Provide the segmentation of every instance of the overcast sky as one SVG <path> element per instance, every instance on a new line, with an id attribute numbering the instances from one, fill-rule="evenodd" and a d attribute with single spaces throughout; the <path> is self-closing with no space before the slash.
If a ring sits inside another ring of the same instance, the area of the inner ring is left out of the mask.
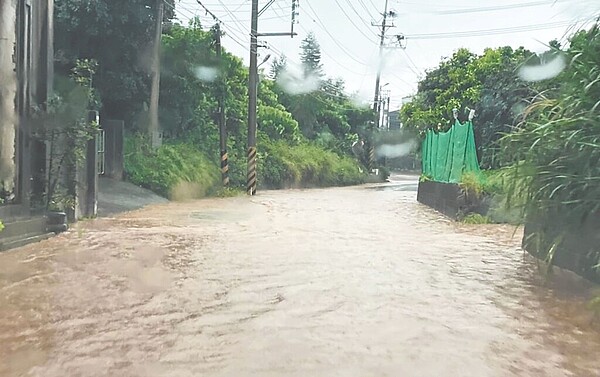
<path id="1" fill-rule="evenodd" d="M 388 29 L 382 80 L 382 85 L 387 83 L 392 99 L 392 109 L 399 107 L 403 97 L 414 94 L 419 80 L 425 69 L 436 67 L 441 58 L 449 56 L 458 48 L 465 47 L 479 54 L 484 48 L 509 45 L 515 47 L 523 46 L 539 53 L 546 49 L 545 43 L 553 39 L 563 40 L 573 29 L 592 19 L 600 13 L 600 0 L 431 0 L 389 1 L 389 8 L 398 14 L 393 20 L 395 27 Z M 379 29 L 370 24 L 381 24 L 385 0 L 300 0 L 298 23 L 295 28 L 299 35 L 292 39 L 288 37 L 273 37 L 261 39 L 269 44 L 269 49 L 260 49 L 260 60 L 268 54 L 275 56 L 285 54 L 291 62 L 299 62 L 299 44 L 308 32 L 314 32 L 321 46 L 323 65 L 328 76 L 344 78 L 349 93 L 358 92 L 361 98 L 369 101 L 374 95 L 379 49 Z M 251 0 L 204 0 L 203 4 L 222 21 L 227 35 L 223 41 L 225 47 L 248 62 Z M 290 32 L 292 0 L 275 0 L 259 19 L 259 32 Z M 177 7 L 178 18 L 185 24 L 191 16 L 198 16 L 207 27 L 214 23 L 195 0 L 182 0 Z M 406 35 L 406 49 L 399 49 L 393 37 L 399 34 Z M 260 8 L 266 4 L 268 0 L 259 0 Z"/>

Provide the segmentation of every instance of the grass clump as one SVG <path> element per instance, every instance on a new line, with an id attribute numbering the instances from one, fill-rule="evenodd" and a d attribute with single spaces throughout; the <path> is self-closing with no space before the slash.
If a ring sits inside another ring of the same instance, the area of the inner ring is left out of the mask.
<path id="1" fill-rule="evenodd" d="M 464 191 L 470 193 L 468 194 L 473 194 L 477 197 L 481 197 L 484 191 L 484 186 L 482 177 L 480 175 L 473 172 L 466 172 L 462 174 L 462 176 L 459 185 Z"/>
<path id="2" fill-rule="evenodd" d="M 462 217 L 461 222 L 465 224 L 475 224 L 473 225 L 488 224 L 493 223 L 490 217 L 481 215 L 482 214 L 474 213 L 470 213 L 463 218 Z"/>
<path id="3" fill-rule="evenodd" d="M 228 198 L 241 196 L 245 194 L 245 193 L 241 188 L 233 187 L 225 187 L 227 188 L 222 188 L 216 191 L 215 196 L 221 198 Z"/>
<path id="4" fill-rule="evenodd" d="M 170 199 L 178 200 L 199 198 L 215 192 L 220 183 L 220 174 L 217 164 L 211 161 L 194 146 L 181 142 L 166 143 L 157 149 L 152 149 L 147 139 L 140 136 L 126 137 L 125 148 L 125 169 L 128 180 L 134 184 L 148 189 Z"/>
<path id="5" fill-rule="evenodd" d="M 259 147 L 259 163 L 258 168 L 259 184 L 264 187 L 276 189 L 295 187 L 315 187 L 344 186 L 364 183 L 367 174 L 361 170 L 357 161 L 349 157 L 343 156 L 309 143 L 305 143 L 297 145 L 290 145 L 282 141 L 263 141 Z"/>

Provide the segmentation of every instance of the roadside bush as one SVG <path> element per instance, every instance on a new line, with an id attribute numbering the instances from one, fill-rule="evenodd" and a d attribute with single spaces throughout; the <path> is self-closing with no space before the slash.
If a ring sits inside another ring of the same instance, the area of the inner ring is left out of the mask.
<path id="1" fill-rule="evenodd" d="M 524 182 L 517 186 L 513 179 L 514 166 L 500 169 L 482 171 L 482 174 L 467 173 L 462 176 L 460 186 L 467 192 L 474 195 L 484 201 L 488 207 L 487 214 L 484 218 L 487 222 L 500 223 L 507 223 L 517 225 L 523 223 L 525 199 L 523 195 L 513 191 L 517 188 L 517 190 L 524 190 Z M 482 219 L 476 217 L 465 219 L 467 223 L 476 224 Z"/>
<path id="2" fill-rule="evenodd" d="M 525 110 L 522 120 L 517 129 L 502 139 L 503 153 L 508 162 L 516 161 L 513 184 L 508 196 L 512 204 L 515 194 L 525 203 L 524 209 L 528 223 L 540 226 L 526 243 L 533 254 L 551 264 L 556 260 L 571 261 L 589 276 L 595 278 L 600 277 L 600 249 L 596 247 L 574 246 L 576 235 L 593 237 L 593 229 L 585 236 L 582 231 L 600 212 L 600 123 L 600 24 L 596 23 L 588 30 L 579 31 L 570 38 L 569 49 L 559 53 L 569 61 L 564 71 L 554 79 L 559 84 L 552 89 L 539 94 Z M 559 228 L 553 230 L 554 224 L 560 224 Z M 573 241 L 564 241 L 573 237 Z"/>
<path id="3" fill-rule="evenodd" d="M 342 156 L 312 144 L 303 144 L 292 146 L 280 141 L 274 142 L 263 140 L 259 147 L 259 185 L 269 188 L 312 187 L 343 186 L 364 183 L 366 175 L 361 170 L 357 161 L 351 158 Z"/>
<path id="4" fill-rule="evenodd" d="M 484 224 L 488 224 L 492 223 L 492 221 L 488 216 L 484 216 L 480 214 L 476 213 L 469 213 L 461 219 L 461 222 L 465 224 L 477 225 Z"/>
<path id="5" fill-rule="evenodd" d="M 478 174 L 471 172 L 467 172 L 462 175 L 459 185 L 463 190 L 469 193 L 474 195 L 479 198 L 483 194 L 484 190 L 484 180 L 482 176 Z"/>
<path id="6" fill-rule="evenodd" d="M 173 142 L 165 144 L 156 150 L 151 148 L 147 139 L 140 136 L 126 137 L 125 150 L 125 168 L 128 181 L 153 191 L 160 195 L 176 200 L 198 198 L 208 195 L 219 194 L 220 184 L 220 173 L 217 165 L 194 147 L 183 142 Z M 258 163 L 259 185 L 264 188 L 278 189 L 282 188 L 344 186 L 364 183 L 366 175 L 360 168 L 357 161 L 349 157 L 345 157 L 311 144 L 290 145 L 284 141 L 271 141 L 262 137 L 259 147 Z M 244 157 L 232 152 L 230 159 L 233 187 L 244 187 L 246 162 Z"/>
<path id="7" fill-rule="evenodd" d="M 142 136 L 126 137 L 125 148 L 125 171 L 130 182 L 153 191 L 160 195 L 176 200 L 199 198 L 216 191 L 220 183 L 220 174 L 217 164 L 211 161 L 195 147 L 182 142 L 175 142 L 166 144 L 155 150 L 151 148 L 148 141 Z"/>

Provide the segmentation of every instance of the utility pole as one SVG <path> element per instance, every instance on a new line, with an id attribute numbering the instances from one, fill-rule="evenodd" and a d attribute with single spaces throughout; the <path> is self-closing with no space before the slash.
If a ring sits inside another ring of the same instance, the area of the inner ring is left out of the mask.
<path id="1" fill-rule="evenodd" d="M 373 24 L 373 26 L 381 27 L 380 39 L 379 52 L 379 64 L 376 79 L 375 88 L 375 92 L 373 104 L 373 110 L 376 111 L 378 110 L 379 102 L 380 86 L 383 56 L 385 39 L 385 35 L 388 28 L 394 27 L 394 25 L 387 25 L 387 16 L 393 16 L 394 12 L 388 12 L 388 0 L 385 0 L 385 6 L 383 16 L 383 20 L 381 25 L 377 25 Z"/>
<path id="2" fill-rule="evenodd" d="M 249 90 L 248 125 L 247 182 L 247 194 L 252 195 L 256 194 L 257 180 L 257 168 L 256 159 L 257 155 L 256 144 L 257 122 L 257 95 L 258 89 L 257 85 L 258 81 L 257 52 L 258 46 L 258 0 L 252 0 L 251 33 L 250 59 L 249 76 L 249 83 L 248 92 Z"/>
<path id="3" fill-rule="evenodd" d="M 385 0 L 385 3 L 383 15 L 383 20 L 381 25 L 373 24 L 373 26 L 381 27 L 379 50 L 379 58 L 377 76 L 376 75 L 375 91 L 373 103 L 373 112 L 376 114 L 377 118 L 375 126 L 375 130 L 371 130 L 372 133 L 379 129 L 381 125 L 381 119 L 380 114 L 381 110 L 380 99 L 380 92 L 381 88 L 380 85 L 383 62 L 383 57 L 385 38 L 386 32 L 388 28 L 394 27 L 394 25 L 388 25 L 387 20 L 388 16 L 393 16 L 395 12 L 388 11 L 388 0 Z M 368 155 L 369 169 L 373 169 L 375 164 L 375 158 L 373 136 L 371 135 L 368 145 Z"/>
<path id="4" fill-rule="evenodd" d="M 389 130 L 390 128 L 390 109 L 391 99 L 391 95 L 388 95 L 387 100 L 387 106 L 385 116 L 385 121 L 386 129 Z"/>
<path id="5" fill-rule="evenodd" d="M 197 3 L 212 17 L 215 22 L 213 29 L 215 40 L 215 46 L 218 63 L 221 69 L 219 78 L 217 84 L 218 92 L 217 96 L 218 106 L 218 119 L 220 143 L 221 170 L 223 187 L 227 188 L 230 182 L 229 177 L 228 151 L 227 144 L 226 114 L 225 103 L 226 84 L 225 80 L 225 76 L 223 72 L 222 49 L 222 37 L 221 22 L 216 15 L 209 10 L 202 2 L 201 0 L 197 0 Z"/>
<path id="6" fill-rule="evenodd" d="M 225 86 L 225 80 L 222 72 L 218 85 L 218 117 L 220 141 L 221 170 L 223 187 L 229 187 L 229 168 L 228 161 L 227 140 L 226 117 L 224 100 L 226 87 Z M 214 26 L 215 36 L 215 43 L 217 59 L 222 68 L 223 65 L 222 58 L 222 45 L 221 38 L 222 34 L 220 24 L 218 21 Z"/>
<path id="7" fill-rule="evenodd" d="M 258 65 L 258 37 L 283 36 L 294 36 L 298 34 L 293 32 L 262 33 L 258 33 L 258 19 L 276 0 L 271 0 L 259 11 L 258 0 L 252 0 L 251 31 L 250 58 L 248 94 L 249 92 L 248 111 L 248 142 L 247 165 L 247 194 L 252 195 L 256 194 L 257 186 L 257 151 L 256 147 L 257 125 Z M 298 0 L 292 0 L 292 25 L 295 23 L 297 12 L 296 12 Z"/>
<path id="8" fill-rule="evenodd" d="M 156 14 L 156 21 L 153 60 L 152 69 L 152 83 L 150 103 L 149 111 L 150 115 L 149 133 L 151 140 L 151 144 L 153 148 L 157 148 L 161 145 L 160 135 L 159 118 L 158 114 L 159 108 L 160 72 L 161 68 L 160 56 L 160 52 L 162 32 L 162 23 L 164 16 L 164 0 L 156 0 L 157 13 Z"/>

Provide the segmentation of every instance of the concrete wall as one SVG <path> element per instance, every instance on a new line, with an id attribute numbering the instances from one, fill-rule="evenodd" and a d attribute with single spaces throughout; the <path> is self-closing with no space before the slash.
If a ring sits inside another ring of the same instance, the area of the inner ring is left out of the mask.
<path id="1" fill-rule="evenodd" d="M 0 3 L 0 183 L 5 189 L 9 191 L 13 189 L 15 185 L 15 134 L 18 124 L 17 110 L 15 107 L 15 102 L 17 90 L 17 75 L 15 71 L 14 55 L 17 32 L 17 22 L 16 18 L 17 12 L 17 0 L 2 0 Z"/>
<path id="2" fill-rule="evenodd" d="M 465 214 L 472 213 L 479 213 L 485 216 L 487 209 L 482 199 L 469 195 L 463 191 L 459 185 L 455 184 L 430 181 L 419 182 L 417 198 L 419 202 L 428 206 L 442 213 L 451 218 L 456 219 Z"/>
<path id="3" fill-rule="evenodd" d="M 584 219 L 567 217 L 568 210 L 562 209 L 548 210 L 529 215 L 526 223 L 523 244 L 523 248 L 536 257 L 545 260 L 555 241 L 560 241 L 554 253 L 553 261 L 554 265 L 571 271 L 592 281 L 600 284 L 600 269 L 593 267 L 600 264 L 600 211 Z"/>
<path id="4" fill-rule="evenodd" d="M 53 0 L 0 0 L 0 185 L 12 195 L 7 195 L 9 204 L 29 206 L 32 171 L 37 171 L 44 168 L 45 153 L 44 148 L 33 144 L 30 127 L 33 106 L 43 106 L 52 90 L 53 64 Z"/>

